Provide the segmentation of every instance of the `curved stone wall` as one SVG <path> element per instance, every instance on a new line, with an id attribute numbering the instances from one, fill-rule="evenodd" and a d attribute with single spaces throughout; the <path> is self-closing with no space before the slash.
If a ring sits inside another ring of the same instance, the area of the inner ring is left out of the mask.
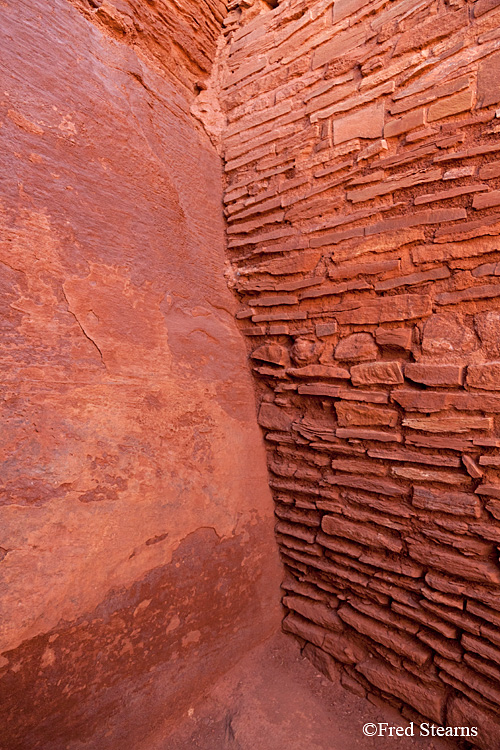
<path id="1" fill-rule="evenodd" d="M 408 717 L 452 725 L 481 724 L 477 745 L 486 749 L 498 744 L 500 692 L 500 599 L 499 362 L 500 160 L 500 5 L 498 0 L 348 0 L 290 1 L 248 20 L 235 14 L 228 34 L 227 69 L 224 82 L 226 211 L 233 284 L 241 302 L 237 317 L 247 340 L 260 403 L 259 420 L 265 433 L 271 482 L 276 503 L 278 541 L 286 568 L 284 629 L 298 636 L 306 652 L 327 671 L 331 658 L 342 665 L 342 682 L 355 692 L 391 702 Z"/>

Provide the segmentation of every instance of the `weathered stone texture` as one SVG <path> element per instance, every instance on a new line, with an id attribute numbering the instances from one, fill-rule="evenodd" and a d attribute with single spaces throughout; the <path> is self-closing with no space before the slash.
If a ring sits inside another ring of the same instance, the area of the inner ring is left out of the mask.
<path id="1" fill-rule="evenodd" d="M 500 744 L 497 713 L 500 683 L 491 649 L 500 645 L 488 611 L 500 613 L 498 546 L 500 542 L 499 382 L 500 378 L 500 244 L 498 133 L 500 2 L 337 0 L 332 4 L 285 2 L 227 34 L 229 67 L 236 76 L 250 58 L 260 60 L 259 68 L 227 87 L 223 105 L 230 124 L 223 137 L 227 151 L 241 150 L 241 162 L 226 172 L 225 202 L 229 228 L 229 255 L 253 353 L 273 342 L 293 353 L 296 340 L 306 340 L 313 383 L 297 383 L 297 373 L 255 370 L 258 397 L 275 426 L 266 434 L 270 467 L 286 455 L 286 478 L 271 482 L 279 508 L 317 511 L 313 552 L 282 547 L 283 559 L 291 579 L 331 593 L 330 607 L 339 612 L 342 628 L 330 628 L 332 643 L 327 649 L 328 627 L 308 633 L 308 616 L 303 605 L 300 628 L 289 614 L 286 628 L 337 660 L 342 682 L 391 699 L 404 709 L 440 723 L 478 723 L 481 748 Z M 251 207 L 253 223 L 247 226 L 236 218 Z M 297 258 L 315 261 L 300 271 Z M 460 633 L 473 634 L 483 651 Z M 278 262 L 281 276 L 265 269 Z"/>
<path id="2" fill-rule="evenodd" d="M 165 700 L 180 712 L 190 691 L 272 627 L 275 564 L 266 527 L 269 511 L 247 372 L 233 315 L 247 338 L 278 521 L 276 532 L 286 570 L 283 629 L 297 636 L 316 665 L 359 692 L 439 723 L 479 726 L 478 748 L 499 745 L 500 481 L 500 334 L 500 216 L 498 0 L 324 0 L 231 3 L 229 16 L 219 0 L 146 3 L 139 0 L 52 0 L 49 24 L 45 5 L 7 0 L 2 9 L 3 70 L 0 119 L 6 189 L 2 192 L 1 339 L 6 470 L 3 475 L 1 565 L 7 585 L 0 676 L 8 749 L 63 750 L 69 738 L 105 750 L 120 746 L 114 734 L 95 734 L 99 720 L 121 721 L 129 699 L 153 695 L 142 708 L 143 723 L 123 723 L 128 745 Z M 237 311 L 224 284 L 220 162 L 191 108 L 223 147 L 228 259 L 226 278 L 241 303 Z M 207 81 L 221 28 L 224 42 L 215 79 Z"/>
<path id="3" fill-rule="evenodd" d="M 224 236 L 220 161 L 205 133 L 189 113 L 192 96 L 188 88 L 154 65 L 118 31 L 99 21 L 132 8 L 158 16 L 151 3 L 103 3 L 86 17 L 66 0 L 7 2 L 1 4 L 0 117 L 2 174 L 0 258 L 1 457 L 0 500 L 0 746 L 5 750 L 61 750 L 69 745 L 102 750 L 139 746 L 152 730 L 184 713 L 197 691 L 276 627 L 279 621 L 279 583 L 272 528 L 272 506 L 244 348 L 234 318 L 234 300 L 224 281 Z M 193 50 L 213 57 L 214 43 L 201 42 L 210 19 L 209 3 L 178 4 L 167 24 L 183 30 Z M 179 37 L 165 32 L 174 48 Z M 142 40 L 154 30 L 143 25 Z"/>
<path id="4" fill-rule="evenodd" d="M 145 2 L 141 0 L 67 0 L 105 34 L 139 51 L 153 67 L 158 67 L 169 76 L 173 76 L 194 92 L 198 83 L 207 77 L 211 70 L 218 38 L 226 11 L 226 0 L 181 0 L 177 3 L 170 0 L 156 0 Z M 141 77 L 140 69 L 137 73 L 139 82 Z"/>

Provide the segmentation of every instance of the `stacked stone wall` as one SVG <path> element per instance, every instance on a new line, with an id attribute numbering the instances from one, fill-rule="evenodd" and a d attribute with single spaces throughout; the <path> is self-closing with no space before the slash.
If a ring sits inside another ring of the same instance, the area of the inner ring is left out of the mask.
<path id="1" fill-rule="evenodd" d="M 245 21 L 245 10 L 235 8 L 226 23 L 227 67 L 222 91 L 227 123 L 224 139 L 229 280 L 241 302 L 237 317 L 248 342 L 277 515 L 276 531 L 286 572 L 284 583 L 285 630 L 298 637 L 306 653 L 327 672 L 340 671 L 343 685 L 357 693 L 394 704 L 406 717 L 456 725 L 482 726 L 475 742 L 483 748 L 497 747 L 500 735 L 500 563 L 500 281 L 500 2 L 496 0 L 345 0 L 284 2 Z"/>

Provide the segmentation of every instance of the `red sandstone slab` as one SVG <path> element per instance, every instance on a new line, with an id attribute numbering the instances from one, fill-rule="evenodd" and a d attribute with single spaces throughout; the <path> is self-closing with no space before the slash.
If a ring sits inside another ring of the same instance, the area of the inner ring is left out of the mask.
<path id="1" fill-rule="evenodd" d="M 262 260 L 256 265 L 240 269 L 240 275 L 259 274 L 268 274 L 276 276 L 295 274 L 304 274 L 313 270 L 316 266 L 320 257 L 319 252 L 308 252 L 306 253 L 296 253 L 290 254 L 286 257 L 281 257 L 270 260 Z"/>
<path id="2" fill-rule="evenodd" d="M 299 289 L 308 288 L 312 286 L 316 286 L 324 282 L 324 277 L 320 276 L 316 276 L 314 277 L 305 278 L 295 281 L 287 282 L 276 284 L 274 287 L 274 291 L 294 291 Z"/>
<path id="3" fill-rule="evenodd" d="M 445 637 L 443 637 L 430 630 L 423 629 L 418 633 L 418 638 L 433 649 L 437 653 L 446 658 L 458 661 L 462 658 L 462 650 L 459 645 Z"/>
<path id="4" fill-rule="evenodd" d="M 486 483 L 485 483 L 478 486 L 475 490 L 476 494 L 483 495 L 497 499 L 500 499 L 500 486 Z"/>
<path id="5" fill-rule="evenodd" d="M 437 617 L 424 608 L 420 607 L 411 607 L 400 604 L 396 602 L 392 602 L 391 609 L 397 613 L 403 615 L 427 627 L 432 628 L 443 635 L 448 639 L 457 639 L 457 628 L 438 617 Z M 418 634 L 420 638 L 421 629 L 417 626 Z M 457 651 L 461 656 L 461 650 L 456 646 Z"/>
<path id="6" fill-rule="evenodd" d="M 378 350 L 372 336 L 367 333 L 356 333 L 341 339 L 335 349 L 334 354 L 335 359 L 344 360 L 355 361 L 372 360 L 377 358 Z"/>
<path id="7" fill-rule="evenodd" d="M 437 101 L 428 108 L 427 117 L 429 122 L 437 121 L 450 116 L 458 114 L 471 109 L 473 102 L 474 93 L 472 89 L 468 89 L 460 92 L 446 99 Z"/>
<path id="8" fill-rule="evenodd" d="M 349 99 L 356 93 L 357 89 L 356 83 L 349 82 L 336 86 L 314 97 L 311 97 L 306 104 L 305 113 L 311 114 L 324 109 L 344 99 Z M 322 176 L 331 172 L 325 169 L 323 172 L 315 173 L 315 176 Z"/>
<path id="9" fill-rule="evenodd" d="M 316 336 L 319 338 L 327 338 L 334 335 L 337 331 L 338 327 L 336 321 L 329 323 L 320 323 L 316 324 L 315 328 Z"/>
<path id="10" fill-rule="evenodd" d="M 349 379 L 350 375 L 348 370 L 339 366 L 327 365 L 314 364 L 296 368 L 288 368 L 286 372 L 290 376 L 298 378 L 315 378 L 338 379 Z"/>
<path id="11" fill-rule="evenodd" d="M 484 473 L 470 456 L 464 455 L 463 454 L 462 459 L 463 463 L 466 469 L 468 474 L 474 479 L 478 479 L 482 477 Z"/>
<path id="12" fill-rule="evenodd" d="M 488 711 L 460 695 L 454 694 L 450 699 L 447 710 L 448 724 L 452 726 L 468 728 L 470 731 L 469 736 L 476 745 L 483 750 L 490 750 L 497 744 L 500 733 L 500 721 L 497 715 L 493 712 Z M 491 7 L 491 0 L 489 0 Z"/>
<path id="13" fill-rule="evenodd" d="M 428 90 L 411 96 L 404 96 L 405 91 L 397 92 L 394 96 L 395 102 L 390 109 L 391 114 L 399 114 L 433 102 L 441 98 L 451 95 L 469 86 L 469 76 L 464 76 L 449 82 L 438 86 L 434 86 Z"/>
<path id="14" fill-rule="evenodd" d="M 486 208 L 494 207 L 500 205 L 500 190 L 497 190 L 485 193 L 475 196 L 473 202 L 473 208 L 478 210 Z"/>
<path id="15" fill-rule="evenodd" d="M 305 552 L 309 555 L 315 555 L 320 558 L 323 553 L 323 549 L 317 544 L 310 544 L 294 536 L 287 536 L 286 534 L 282 534 L 277 531 L 275 533 L 276 540 L 280 549 L 285 551 L 289 549 L 297 550 L 300 552 Z"/>
<path id="16" fill-rule="evenodd" d="M 364 426 L 376 427 L 379 426 L 396 427 L 398 420 L 398 415 L 397 411 L 389 409 L 382 409 L 366 404 L 362 404 L 342 401 L 338 401 L 335 405 L 339 427 Z"/>
<path id="17" fill-rule="evenodd" d="M 425 391 L 407 390 L 393 390 L 390 397 L 408 411 L 419 411 L 425 413 L 440 411 L 446 408 L 453 407 L 461 411 L 483 411 L 487 413 L 500 413 L 500 396 L 492 396 L 484 394 L 463 392 Z"/>
<path id="18" fill-rule="evenodd" d="M 459 208 L 448 208 L 446 209 L 436 209 L 408 215 L 392 219 L 385 220 L 366 227 L 364 232 L 367 236 L 378 233 L 422 225 L 439 224 L 450 221 L 455 221 L 467 218 L 467 213 L 465 209 Z"/>
<path id="19" fill-rule="evenodd" d="M 354 14 L 369 4 L 370 0 L 336 0 L 333 9 L 333 21 L 336 23 Z"/>
<path id="20" fill-rule="evenodd" d="M 415 264 L 443 261 L 465 258 L 477 257 L 495 250 L 498 246 L 498 241 L 496 235 L 492 238 L 484 237 L 467 241 L 460 241 L 443 244 L 420 245 L 411 250 L 412 259 Z"/>
<path id="21" fill-rule="evenodd" d="M 244 65 L 239 66 L 238 70 L 227 77 L 223 84 L 223 88 L 227 89 L 243 80 L 245 78 L 265 68 L 267 64 L 267 60 L 264 56 L 253 60 Z"/>
<path id="22" fill-rule="evenodd" d="M 473 287 L 454 292 L 446 292 L 436 295 L 436 302 L 440 305 L 445 305 L 456 304 L 460 302 L 478 299 L 487 299 L 500 296 L 500 285 L 491 284 Z"/>
<path id="23" fill-rule="evenodd" d="M 303 639 L 320 647 L 322 646 L 326 632 L 322 627 L 318 626 L 304 618 L 290 612 L 283 621 L 282 626 L 283 630 L 298 636 Z"/>
<path id="24" fill-rule="evenodd" d="M 391 473 L 396 477 L 416 482 L 427 482 L 448 484 L 460 486 L 464 486 L 464 479 L 463 474 L 446 472 L 441 471 L 427 467 L 393 467 Z"/>
<path id="25" fill-rule="evenodd" d="M 487 190 L 488 186 L 485 184 L 479 184 L 477 185 L 465 186 L 437 192 L 416 197 L 414 200 L 414 205 L 419 205 L 448 199 L 460 196 Z M 481 179 L 488 179 L 485 176 L 480 174 Z"/>
<path id="26" fill-rule="evenodd" d="M 336 430 L 336 436 L 340 438 L 352 439 L 371 440 L 385 442 L 402 442 L 402 437 L 400 433 L 392 432 L 387 432 L 379 430 L 374 430 L 350 428 L 340 428 Z"/>
<path id="27" fill-rule="evenodd" d="M 304 525 L 308 527 L 317 528 L 320 524 L 321 516 L 317 511 L 313 510 L 300 509 L 295 507 L 291 507 L 280 505 L 276 505 L 275 512 L 277 517 L 291 523 Z"/>
<path id="28" fill-rule="evenodd" d="M 343 629 L 342 622 L 335 610 L 331 608 L 325 603 L 312 600 L 302 596 L 296 595 L 291 595 L 283 597 L 283 602 L 284 606 L 317 625 L 328 630 L 339 631 Z"/>
<path id="29" fill-rule="evenodd" d="M 500 438 L 494 438 L 474 437 L 473 441 L 474 445 L 480 446 L 491 447 L 500 447 Z"/>
<path id="30" fill-rule="evenodd" d="M 284 237 L 288 237 L 295 234 L 297 232 L 291 227 L 287 226 L 283 226 L 277 229 L 256 235 L 249 236 L 241 239 L 228 239 L 228 248 L 232 248 L 243 247 L 247 245 L 270 242 L 270 241 L 282 239 Z M 289 249 L 296 249 L 294 246 Z"/>
<path id="31" fill-rule="evenodd" d="M 353 664 L 366 658 L 367 650 L 365 646 L 347 633 L 335 633 L 333 632 L 326 635 L 323 645 L 323 649 L 334 657 L 335 660 L 344 664 Z"/>
<path id="32" fill-rule="evenodd" d="M 272 343 L 270 344 L 265 344 L 259 347 L 252 352 L 251 357 L 256 360 L 270 362 L 277 365 L 284 366 L 287 364 L 289 359 L 287 349 L 279 344 Z"/>
<path id="33" fill-rule="evenodd" d="M 406 350 L 410 350 L 412 345 L 412 328 L 402 328 L 390 329 L 378 328 L 375 332 L 375 336 L 377 344 L 383 347 L 398 348 Z"/>
<path id="34" fill-rule="evenodd" d="M 489 12 L 494 9 L 500 5 L 500 0 L 476 0 L 474 7 L 474 17 L 479 17 Z"/>
<path id="35" fill-rule="evenodd" d="M 405 437 L 405 444 L 434 449 L 451 450 L 461 452 L 472 449 L 473 445 L 472 441 L 467 439 L 460 439 L 449 437 L 450 436 L 444 437 L 429 435 L 414 435 L 409 435 Z"/>
<path id="36" fill-rule="evenodd" d="M 456 417 L 449 417 L 435 418 L 431 417 L 421 418 L 403 418 L 403 425 L 411 429 L 437 433 L 447 432 L 454 433 L 466 433 L 473 429 L 482 430 L 491 430 L 493 427 L 493 417 L 484 417 L 458 416 Z"/>
<path id="37" fill-rule="evenodd" d="M 397 578 L 398 582 L 408 586 L 408 577 L 417 579 L 421 578 L 423 570 L 421 566 L 413 561 L 406 557 L 398 557 L 383 553 L 378 550 L 372 549 L 365 549 L 360 557 L 360 561 L 373 566 L 377 569 L 374 575 L 382 578 L 387 577 L 387 571 L 398 574 L 401 578 Z M 404 513 L 405 517 L 411 518 L 413 514 L 411 510 L 405 509 Z M 402 579 L 403 575 L 407 580 Z"/>
<path id="38" fill-rule="evenodd" d="M 339 386 L 332 385 L 321 383 L 312 383 L 314 384 L 303 385 L 299 385 L 298 392 L 303 395 L 322 396 L 337 398 L 339 395 L 340 390 Z"/>
<path id="39" fill-rule="evenodd" d="M 384 476 L 388 473 L 386 467 L 378 463 L 368 461 L 365 456 L 361 459 L 337 458 L 332 459 L 330 463 L 333 470 L 354 474 L 361 473 L 373 474 L 379 476 Z"/>
<path id="40" fill-rule="evenodd" d="M 403 673 L 399 670 L 388 666 L 386 662 L 376 659 L 370 659 L 357 666 L 357 670 L 361 672 L 371 683 L 383 691 L 389 692 L 415 708 L 421 716 L 425 716 L 442 725 L 444 721 L 444 713 L 446 693 L 445 688 L 436 683 L 425 683 L 420 679 L 408 673 Z"/>
<path id="41" fill-rule="evenodd" d="M 267 330 L 266 327 L 260 326 L 253 326 L 251 327 L 244 327 L 240 329 L 242 333 L 246 336 L 264 336 Z"/>
<path id="42" fill-rule="evenodd" d="M 312 299 L 342 294 L 347 291 L 370 289 L 370 285 L 365 280 L 357 280 L 353 281 L 341 282 L 337 284 L 326 284 L 326 285 L 314 290 L 303 292 L 299 295 L 300 300 L 308 299 Z"/>
<path id="43" fill-rule="evenodd" d="M 408 514 L 409 507 L 402 503 L 396 503 L 393 499 L 374 497 L 373 501 L 369 503 L 366 496 L 349 504 L 344 504 L 342 510 L 342 514 L 351 521 L 362 524 L 380 526 L 397 533 L 406 533 L 407 529 L 406 519 L 410 517 Z M 342 492 L 342 497 L 352 501 L 354 496 L 359 498 L 361 494 L 359 490 L 354 490 L 344 489 Z M 401 512 L 397 512 L 401 508 Z"/>
<path id="44" fill-rule="evenodd" d="M 253 307 L 256 306 L 262 306 L 269 307 L 283 305 L 295 305 L 299 303 L 298 297 L 291 295 L 286 295 L 269 296 L 265 296 L 249 299 L 248 304 Z"/>
<path id="45" fill-rule="evenodd" d="M 406 276 L 389 279 L 379 282 L 375 284 L 375 291 L 385 291 L 406 286 L 416 285 L 447 278 L 451 275 L 449 270 L 446 266 L 442 266 L 423 272 L 417 272 Z"/>
<path id="46" fill-rule="evenodd" d="M 310 544 L 314 543 L 317 534 L 309 528 L 301 526 L 281 520 L 275 524 L 275 531 L 278 533 L 293 537 L 296 537 Z"/>
<path id="47" fill-rule="evenodd" d="M 462 689 L 465 693 L 487 699 L 489 704 L 500 705 L 500 690 L 494 687 L 492 683 L 472 670 L 467 668 L 464 663 L 457 663 L 447 660 L 437 655 L 434 662 L 443 670 L 439 674 L 442 680 L 459 689 Z M 451 674 L 452 679 L 448 679 Z"/>
<path id="48" fill-rule="evenodd" d="M 290 429 L 292 422 L 292 417 L 284 410 L 274 404 L 263 402 L 260 408 L 259 415 L 259 424 L 266 429 L 282 431 L 286 431 Z"/>
<path id="49" fill-rule="evenodd" d="M 329 275 L 331 279 L 349 278 L 361 275 L 373 275 L 399 269 L 400 263 L 399 259 L 390 259 L 390 260 L 370 262 L 364 262 L 353 264 L 340 264 L 329 270 Z"/>
<path id="50" fill-rule="evenodd" d="M 485 164 L 479 168 L 478 175 L 480 179 L 493 179 L 500 176 L 500 161 L 496 161 L 489 164 Z"/>
<path id="51" fill-rule="evenodd" d="M 481 624 L 480 620 L 462 611 L 463 607 L 463 601 L 459 604 L 457 603 L 454 608 L 441 602 L 438 603 L 432 600 L 422 601 L 422 606 L 448 621 L 456 625 L 462 630 L 479 635 Z M 433 571 L 426 573 L 425 580 L 433 583 L 438 591 L 459 591 L 461 594 L 474 592 L 475 596 L 489 589 L 477 582 L 472 584 L 464 578 L 461 580 L 451 574 L 451 570 L 448 574 L 442 574 Z"/>
<path id="52" fill-rule="evenodd" d="M 307 313 L 303 311 L 298 310 L 293 312 L 286 312 L 270 313 L 256 314 L 252 316 L 252 322 L 261 322 L 284 321 L 307 320 Z"/>
<path id="53" fill-rule="evenodd" d="M 423 451 L 410 450 L 402 449 L 385 450 L 381 449 L 368 449 L 367 454 L 371 457 L 381 459 L 388 462 L 400 462 L 421 463 L 439 466 L 445 466 L 459 468 L 461 464 L 460 458 L 454 456 L 450 456 L 424 453 Z M 338 404 L 336 408 L 338 412 Z"/>
<path id="54" fill-rule="evenodd" d="M 433 161 L 437 163 L 460 160 L 459 161 L 476 156 L 479 156 L 500 151 L 500 146 L 494 142 L 485 145 L 473 146 L 466 150 L 451 152 L 435 157 Z"/>
<path id="55" fill-rule="evenodd" d="M 387 362 L 383 362 L 367 363 L 354 366 L 351 369 L 351 378 L 353 385 L 370 385 L 385 384 L 394 385 L 404 383 L 403 371 L 399 362 Z"/>
<path id="56" fill-rule="evenodd" d="M 378 100 L 377 104 L 382 105 L 381 99 L 384 95 L 393 93 L 395 89 L 395 81 L 388 80 L 372 88 L 367 88 L 356 96 L 352 96 L 341 102 L 333 105 L 322 112 L 315 116 L 311 117 L 312 122 L 321 119 L 334 116 L 334 122 L 341 113 L 353 110 Z M 371 144 L 367 149 L 369 154 L 373 155 L 381 149 L 386 150 L 386 145 L 380 141 L 376 144 Z M 365 153 L 364 151 L 358 154 L 357 160 L 364 158 Z"/>
<path id="57" fill-rule="evenodd" d="M 354 203 L 370 200 L 378 196 L 389 194 L 402 189 L 411 187 L 415 185 L 428 183 L 440 180 L 442 173 L 440 169 L 432 169 L 425 172 L 415 174 L 397 179 L 385 180 L 378 184 L 352 191 L 347 191 L 346 195 L 346 199 Z"/>
<path id="58" fill-rule="evenodd" d="M 457 492 L 440 492 L 421 487 L 415 487 L 414 489 L 412 502 L 416 507 L 435 512 L 441 512 L 461 516 L 470 516 L 476 518 L 480 518 L 481 514 L 481 504 L 476 495 L 471 493 Z"/>
<path id="59" fill-rule="evenodd" d="M 441 13 L 418 25 L 418 26 L 407 31 L 400 36 L 395 48 L 394 55 L 399 55 L 409 51 L 414 50 L 427 45 L 439 39 L 447 36 L 458 30 L 467 26 L 468 22 L 467 8 L 463 8 L 453 12 Z"/>
<path id="60" fill-rule="evenodd" d="M 384 119 L 384 106 L 377 104 L 375 105 L 363 108 L 350 115 L 337 115 L 334 121 L 333 130 L 334 141 L 335 145 L 357 138 L 379 138 L 383 135 Z"/>
<path id="61" fill-rule="evenodd" d="M 384 645 L 402 656 L 411 660 L 420 665 L 424 665 L 431 655 L 429 648 L 410 636 L 390 626 L 385 622 L 381 623 L 372 617 L 367 616 L 348 605 L 343 605 L 338 610 L 340 618 L 357 631 Z M 391 616 L 390 609 L 385 615 L 386 621 Z M 393 616 L 395 620 L 399 622 L 399 618 Z"/>
<path id="62" fill-rule="evenodd" d="M 493 563 L 485 560 L 470 558 L 445 548 L 425 542 L 420 542 L 407 538 L 410 556 L 417 561 L 453 575 L 473 581 L 500 584 L 500 568 Z"/>
<path id="63" fill-rule="evenodd" d="M 311 238 L 309 243 L 311 248 L 322 247 L 332 244 L 337 244 L 345 240 L 352 239 L 356 237 L 361 237 L 364 235 L 364 231 L 363 227 L 358 227 L 350 229 L 343 230 L 326 234 L 319 237 L 315 237 Z"/>
<path id="64" fill-rule="evenodd" d="M 388 298 L 374 298 L 366 299 L 364 303 L 355 309 L 337 312 L 335 316 L 338 322 L 342 324 L 375 324 L 392 321 L 399 321 L 425 317 L 432 313 L 432 306 L 430 297 L 426 295 L 408 295 L 395 296 Z"/>
<path id="65" fill-rule="evenodd" d="M 487 107 L 500 101 L 500 52 L 497 52 L 480 62 L 478 73 L 478 94 L 478 105 L 482 107 Z"/>
<path id="66" fill-rule="evenodd" d="M 361 475 L 345 475 L 336 473 L 327 478 L 328 483 L 337 486 L 346 487 L 350 487 L 376 493 L 387 495 L 394 497 L 405 495 L 408 491 L 406 487 L 398 484 L 389 480 L 383 479 L 368 478 Z"/>
<path id="67" fill-rule="evenodd" d="M 274 197 L 268 200 L 260 200 L 249 207 L 242 210 L 235 209 L 235 205 L 226 210 L 229 212 L 228 222 L 241 220 L 255 214 L 264 213 L 273 209 L 281 206 L 281 197 Z M 247 205 L 248 201 L 244 201 L 243 205 Z"/>
<path id="68" fill-rule="evenodd" d="M 463 382 L 465 367 L 458 365 L 446 365 L 418 363 L 407 363 L 404 368 L 405 377 L 410 380 L 430 386 L 460 386 Z"/>
<path id="69" fill-rule="evenodd" d="M 438 243 L 459 242 L 476 238 L 482 238 L 488 236 L 497 237 L 500 232 L 500 214 L 488 214 L 481 220 L 465 222 L 454 226 L 453 228 L 443 228 L 437 229 L 434 235 L 434 242 Z"/>
<path id="70" fill-rule="evenodd" d="M 326 44 L 318 48 L 315 52 L 312 61 L 312 70 L 316 69 L 329 62 L 340 54 L 344 55 L 348 52 L 363 44 L 366 38 L 366 30 L 356 27 L 352 29 L 339 34 L 334 35 L 333 39 Z"/>
<path id="71" fill-rule="evenodd" d="M 348 388 L 340 388 L 338 394 L 339 398 L 349 401 L 356 401 L 379 404 L 386 404 L 389 399 L 388 394 L 378 391 L 362 391 L 355 388 L 350 389 Z"/>
<path id="72" fill-rule="evenodd" d="M 396 534 L 387 530 L 382 527 L 372 527 L 345 519 L 341 516 L 324 515 L 321 526 L 324 532 L 333 536 L 345 537 L 361 544 L 389 550 L 393 552 L 400 552 L 402 548 L 402 543 L 400 537 Z"/>
<path id="73" fill-rule="evenodd" d="M 263 123 L 268 122 L 289 113 L 292 108 L 290 101 L 284 101 L 263 111 L 251 113 L 241 118 L 235 123 L 229 126 L 225 135 L 228 137 L 257 126 Z"/>
<path id="74" fill-rule="evenodd" d="M 396 119 L 390 120 L 384 126 L 384 138 L 394 137 L 402 134 L 424 125 L 424 117 L 425 113 L 424 109 L 420 109 Z"/>
<path id="75" fill-rule="evenodd" d="M 471 272 L 472 276 L 476 277 L 480 277 L 488 275 L 492 275 L 496 276 L 500 275 L 500 263 L 495 262 L 491 263 L 483 264 L 475 268 Z"/>

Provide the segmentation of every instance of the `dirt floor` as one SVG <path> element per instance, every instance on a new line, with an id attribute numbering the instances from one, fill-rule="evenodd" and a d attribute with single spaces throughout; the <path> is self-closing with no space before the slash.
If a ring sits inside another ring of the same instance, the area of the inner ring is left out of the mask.
<path id="1" fill-rule="evenodd" d="M 375 747 L 379 750 L 450 750 L 450 745 L 439 740 L 419 737 L 368 737 L 363 735 L 363 726 L 368 722 L 375 724 L 386 722 L 393 726 L 405 725 L 393 709 L 381 709 L 347 691 L 338 683 L 332 683 L 317 671 L 308 660 L 301 657 L 298 645 L 292 638 L 280 634 L 251 652 L 218 683 L 204 701 L 190 708 L 183 723 L 169 736 L 155 745 L 151 750 L 370 750 Z"/>

